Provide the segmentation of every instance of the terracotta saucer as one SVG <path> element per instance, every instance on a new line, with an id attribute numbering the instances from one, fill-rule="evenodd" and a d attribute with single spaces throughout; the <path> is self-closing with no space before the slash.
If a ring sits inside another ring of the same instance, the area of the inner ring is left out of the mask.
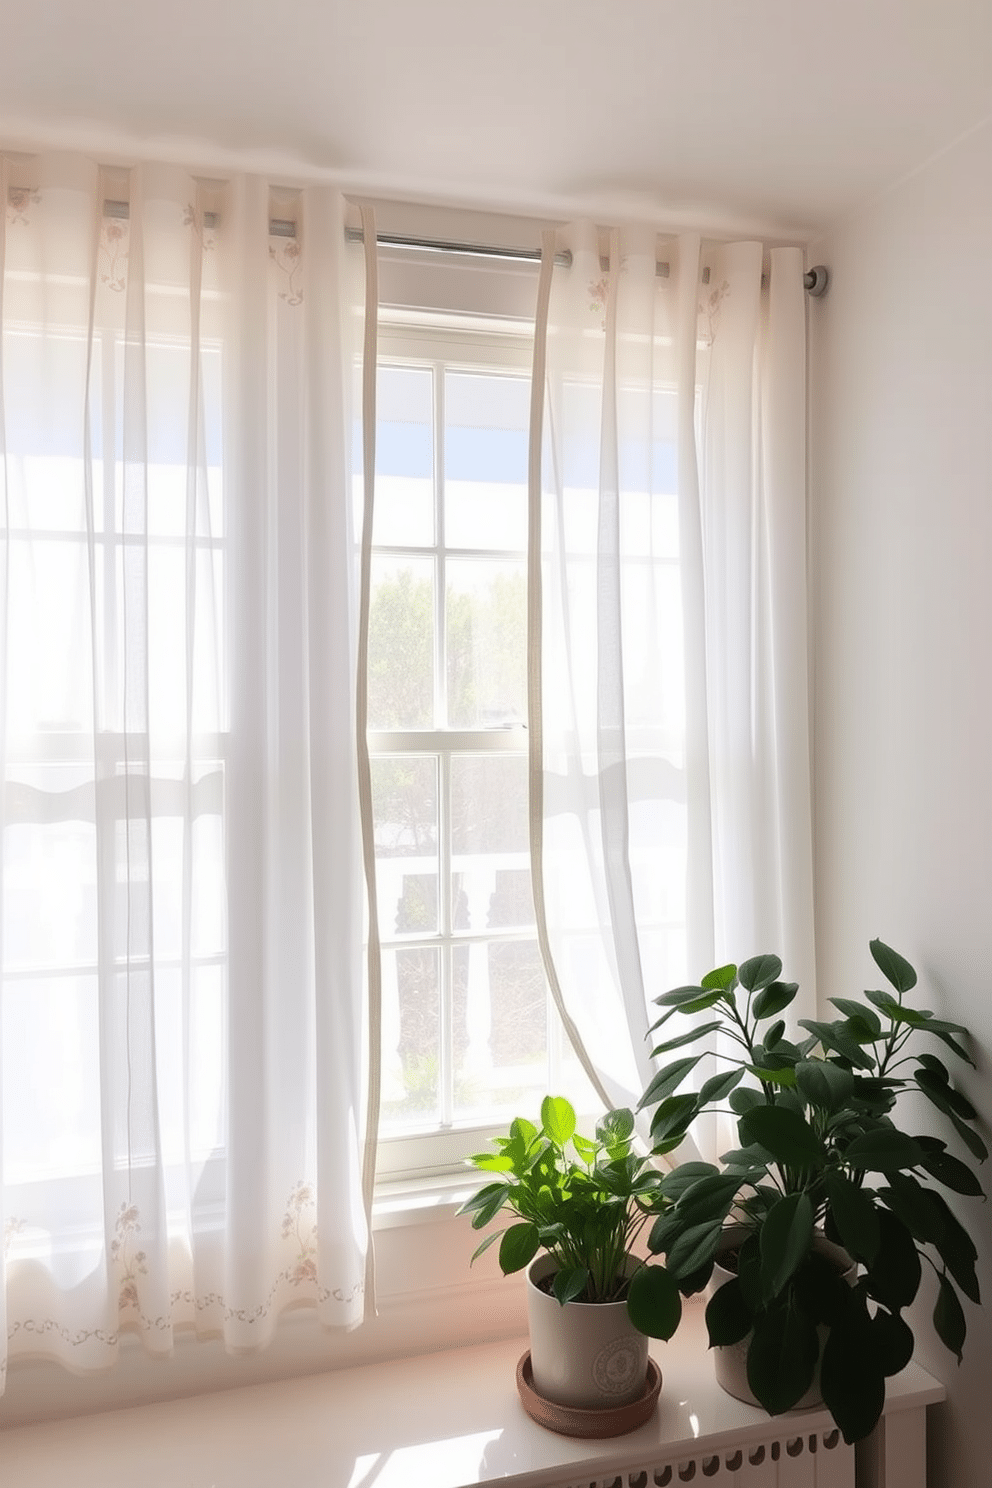
<path id="1" fill-rule="evenodd" d="M 516 1373 L 517 1388 L 524 1408 L 529 1416 L 541 1426 L 562 1435 L 579 1438 L 607 1438 L 633 1431 L 645 1423 L 655 1411 L 662 1383 L 661 1372 L 654 1360 L 649 1357 L 644 1393 L 637 1400 L 620 1406 L 604 1408 L 583 1408 L 564 1405 L 548 1400 L 535 1391 L 530 1350 L 520 1357 Z"/>

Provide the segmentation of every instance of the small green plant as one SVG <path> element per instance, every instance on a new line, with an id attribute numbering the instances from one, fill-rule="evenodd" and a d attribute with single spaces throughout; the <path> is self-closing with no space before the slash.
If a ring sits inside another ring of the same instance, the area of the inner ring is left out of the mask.
<path id="1" fill-rule="evenodd" d="M 811 1385 L 818 1361 L 823 1399 L 848 1443 L 868 1435 L 883 1410 L 886 1380 L 912 1358 L 915 1337 L 902 1313 L 916 1298 L 925 1261 L 938 1278 L 933 1326 L 960 1362 L 967 1326 L 958 1291 L 979 1304 L 975 1246 L 938 1188 L 968 1197 L 985 1197 L 976 1174 L 935 1136 L 907 1133 L 896 1121 L 901 1098 L 910 1092 L 927 1097 L 979 1163 L 989 1154 L 974 1125 L 978 1114 L 934 1052 L 911 1053 L 908 1046 L 924 1034 L 940 1042 L 958 1059 L 972 1063 L 961 1041 L 967 1031 L 907 1002 L 918 976 L 909 962 L 879 939 L 869 945 L 876 965 L 894 990 L 865 991 L 865 1001 L 831 998 L 841 1017 L 832 1021 L 798 1020 L 808 1036 L 798 1044 L 787 1039 L 781 1013 L 795 999 L 798 984 L 780 981 L 782 962 L 771 954 L 719 968 L 694 986 L 677 988 L 656 1000 L 665 1010 L 652 1032 L 677 1016 L 693 1018 L 692 1027 L 656 1047 L 656 1057 L 716 1035 L 715 1055 L 729 1067 L 708 1079 L 697 1093 L 677 1093 L 703 1055 L 694 1051 L 663 1068 L 648 1086 L 640 1106 L 656 1108 L 651 1123 L 655 1155 L 673 1151 L 700 1112 L 729 1109 L 736 1117 L 740 1147 L 723 1155 L 720 1166 L 687 1162 L 661 1181 L 662 1193 L 674 1202 L 654 1223 L 648 1242 L 686 1294 L 706 1286 L 728 1220 L 745 1226 L 734 1279 L 714 1293 L 705 1312 L 711 1345 L 736 1343 L 750 1336 L 746 1371 L 752 1393 L 772 1415 L 791 1409 Z M 860 1265 L 851 1287 L 812 1247 L 820 1228 Z"/>
<path id="2" fill-rule="evenodd" d="M 471 1213 L 473 1227 L 481 1230 L 506 1209 L 519 1217 L 516 1223 L 489 1235 L 476 1250 L 472 1261 L 499 1240 L 499 1263 L 505 1275 L 524 1269 L 542 1248 L 557 1264 L 552 1290 L 559 1303 L 625 1301 L 633 1325 L 647 1335 L 668 1340 L 676 1330 L 682 1313 L 678 1287 L 663 1266 L 634 1257 L 631 1250 L 644 1225 L 671 1206 L 662 1189 L 662 1174 L 631 1149 L 635 1118 L 629 1109 L 610 1110 L 597 1124 L 595 1140 L 577 1134 L 575 1111 L 565 1098 L 548 1096 L 542 1103 L 540 1128 L 522 1117 L 511 1122 L 508 1136 L 495 1138 L 496 1153 L 476 1154 L 469 1162 L 495 1178 L 464 1203 L 459 1213 Z"/>

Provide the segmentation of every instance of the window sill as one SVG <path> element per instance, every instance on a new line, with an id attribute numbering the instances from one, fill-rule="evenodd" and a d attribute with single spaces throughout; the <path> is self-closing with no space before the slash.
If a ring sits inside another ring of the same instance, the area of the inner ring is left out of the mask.
<path id="1" fill-rule="evenodd" d="M 397 1179 L 377 1183 L 373 1205 L 373 1228 L 375 1232 L 411 1225 L 434 1223 L 455 1217 L 458 1209 L 483 1182 L 482 1175 L 469 1175 L 463 1172 L 422 1179 Z"/>
<path id="2" fill-rule="evenodd" d="M 688 1461 L 712 1477 L 711 1463 L 745 1451 L 784 1460 L 819 1448 L 837 1469 L 830 1482 L 854 1483 L 854 1450 L 844 1447 L 823 1409 L 774 1420 L 720 1391 L 706 1355 L 701 1308 L 688 1308 L 684 1326 L 670 1346 L 652 1346 L 665 1375 L 660 1408 L 646 1425 L 630 1436 L 607 1442 L 563 1438 L 536 1426 L 523 1414 L 515 1392 L 515 1366 L 527 1340 L 519 1337 L 498 1342 L 57 1423 L 11 1430 L 0 1439 L 4 1488 L 99 1488 L 122 1475 L 153 1488 L 182 1482 L 185 1488 L 263 1488 L 282 1481 L 334 1483 L 346 1488 L 465 1488 L 501 1480 L 521 1488 L 569 1488 L 577 1482 L 619 1475 L 625 1485 L 647 1470 L 648 1481 L 675 1482 Z M 920 1439 L 926 1405 L 944 1398 L 944 1388 L 913 1364 L 890 1383 L 884 1430 L 895 1439 Z M 860 1479 L 879 1488 L 897 1488 L 878 1453 L 881 1473 Z M 923 1479 L 914 1469 L 898 1488 L 922 1488 Z"/>

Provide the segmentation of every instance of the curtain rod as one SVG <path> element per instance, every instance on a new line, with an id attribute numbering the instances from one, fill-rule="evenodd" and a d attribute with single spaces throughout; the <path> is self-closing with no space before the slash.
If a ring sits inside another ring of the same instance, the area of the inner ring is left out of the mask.
<path id="1" fill-rule="evenodd" d="M 422 238 L 393 234 L 377 233 L 377 243 L 384 246 L 398 247 L 428 254 L 472 256 L 536 264 L 541 260 L 541 250 Z M 824 265 L 817 265 L 804 273 L 803 280 L 805 288 L 812 297 L 822 297 L 829 284 L 829 271 Z M 296 237 L 296 223 L 291 219 L 271 218 L 269 224 L 270 235 L 291 238 Z M 104 216 L 120 220 L 128 220 L 130 206 L 126 201 L 104 200 Z M 568 268 L 572 261 L 571 252 L 565 250 L 555 254 L 555 265 Z M 219 224 L 219 213 L 204 212 L 204 226 L 210 230 Z M 362 229 L 346 228 L 346 240 L 360 243 L 363 239 Z M 659 277 L 669 277 L 670 267 L 667 262 L 659 262 L 655 267 Z M 701 278 L 704 283 L 709 283 L 709 268 L 704 268 Z M 601 267 L 605 272 L 609 267 L 608 259 L 600 258 Z"/>
<path id="2" fill-rule="evenodd" d="M 464 242 L 416 238 L 398 235 L 377 233 L 377 244 L 394 246 L 419 252 L 484 257 L 513 261 L 539 263 L 541 259 L 541 250 L 494 246 Z M 821 297 L 825 292 L 830 278 L 826 266 L 818 265 L 803 274 L 804 287 L 813 297 Z M 555 266 L 570 267 L 572 260 L 572 252 L 565 250 L 555 254 Z M 347 241 L 360 242 L 364 239 L 361 229 L 346 228 Z M 656 269 L 657 276 L 667 278 L 670 274 L 670 265 L 666 262 L 657 262 Z M 709 282 L 709 268 L 703 268 L 702 279 L 705 284 Z M 605 272 L 609 267 L 609 260 L 601 257 L 600 265 Z"/>

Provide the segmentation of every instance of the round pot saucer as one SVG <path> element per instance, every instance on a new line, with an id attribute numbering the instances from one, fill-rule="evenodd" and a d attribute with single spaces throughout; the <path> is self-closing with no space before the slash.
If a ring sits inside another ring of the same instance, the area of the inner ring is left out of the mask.
<path id="1" fill-rule="evenodd" d="M 520 1357 L 516 1373 L 517 1388 L 525 1411 L 538 1425 L 562 1435 L 579 1438 L 607 1438 L 633 1431 L 645 1423 L 655 1411 L 662 1383 L 661 1371 L 653 1359 L 649 1357 L 644 1393 L 637 1400 L 621 1406 L 602 1408 L 583 1408 L 558 1404 L 539 1395 L 534 1387 L 530 1350 Z"/>

